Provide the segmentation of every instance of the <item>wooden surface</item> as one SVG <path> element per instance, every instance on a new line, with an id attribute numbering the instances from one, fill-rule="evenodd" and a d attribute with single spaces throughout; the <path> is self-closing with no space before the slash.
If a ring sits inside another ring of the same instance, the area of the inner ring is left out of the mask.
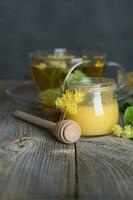
<path id="1" fill-rule="evenodd" d="M 110 136 L 90 138 L 82 138 L 74 145 L 68 145 L 62 144 L 57 141 L 47 132 L 42 129 L 35 126 L 14 118 L 11 115 L 15 109 L 19 109 L 39 115 L 40 112 L 17 104 L 11 101 L 6 97 L 4 95 L 3 90 L 10 82 L 0 82 L 0 200 L 32 200 L 55 199 L 83 199 L 106 200 L 121 199 L 125 200 L 129 199 L 133 199 L 133 141 L 125 139 L 121 139 Z"/>

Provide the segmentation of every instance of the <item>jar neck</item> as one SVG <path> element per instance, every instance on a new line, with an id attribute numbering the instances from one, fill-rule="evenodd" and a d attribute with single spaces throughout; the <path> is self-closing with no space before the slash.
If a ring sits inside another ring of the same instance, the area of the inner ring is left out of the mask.
<path id="1" fill-rule="evenodd" d="M 77 90 L 87 93 L 102 92 L 113 92 L 111 93 L 115 92 L 116 88 L 116 84 L 114 80 L 113 79 L 105 78 L 92 78 L 84 77 L 86 78 L 79 79 L 72 81 L 68 82 L 68 85 L 69 89 L 74 90 L 74 91 Z"/>

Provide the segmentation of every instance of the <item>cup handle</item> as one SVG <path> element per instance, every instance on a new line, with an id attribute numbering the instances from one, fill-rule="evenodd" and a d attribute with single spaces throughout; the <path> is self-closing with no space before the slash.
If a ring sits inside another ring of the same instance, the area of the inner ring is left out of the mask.
<path id="1" fill-rule="evenodd" d="M 112 61 L 108 61 L 110 62 L 107 62 L 107 67 L 111 68 L 114 67 L 118 69 L 117 76 L 117 89 L 118 91 L 125 87 L 125 86 L 127 82 L 127 77 L 126 72 L 122 66 L 118 63 Z"/>

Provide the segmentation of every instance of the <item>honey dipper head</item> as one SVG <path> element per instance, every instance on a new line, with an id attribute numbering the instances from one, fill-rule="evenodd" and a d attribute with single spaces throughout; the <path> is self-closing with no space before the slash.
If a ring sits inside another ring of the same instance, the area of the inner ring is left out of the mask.
<path id="1" fill-rule="evenodd" d="M 71 120 L 63 120 L 59 122 L 58 122 L 56 126 L 54 134 L 56 135 L 56 136 L 61 142 L 69 144 L 74 143 L 79 139 L 81 134 L 81 130 L 79 124 Z"/>

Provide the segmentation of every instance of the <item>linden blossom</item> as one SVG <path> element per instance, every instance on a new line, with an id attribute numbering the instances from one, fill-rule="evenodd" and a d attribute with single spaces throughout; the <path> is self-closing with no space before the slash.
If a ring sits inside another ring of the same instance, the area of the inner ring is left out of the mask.
<path id="1" fill-rule="evenodd" d="M 133 138 L 133 126 L 131 125 L 126 125 L 123 127 L 118 124 L 117 124 L 113 126 L 112 130 L 113 134 L 119 137 L 130 138 L 128 139 Z"/>
<path id="2" fill-rule="evenodd" d="M 74 91 L 67 90 L 66 91 L 62 96 L 62 97 L 56 99 L 55 103 L 57 108 L 61 109 L 61 110 L 70 114 L 76 114 L 77 112 L 77 105 L 82 102 L 83 102 L 84 99 L 86 95 L 85 93 L 78 91 L 72 92 Z"/>

